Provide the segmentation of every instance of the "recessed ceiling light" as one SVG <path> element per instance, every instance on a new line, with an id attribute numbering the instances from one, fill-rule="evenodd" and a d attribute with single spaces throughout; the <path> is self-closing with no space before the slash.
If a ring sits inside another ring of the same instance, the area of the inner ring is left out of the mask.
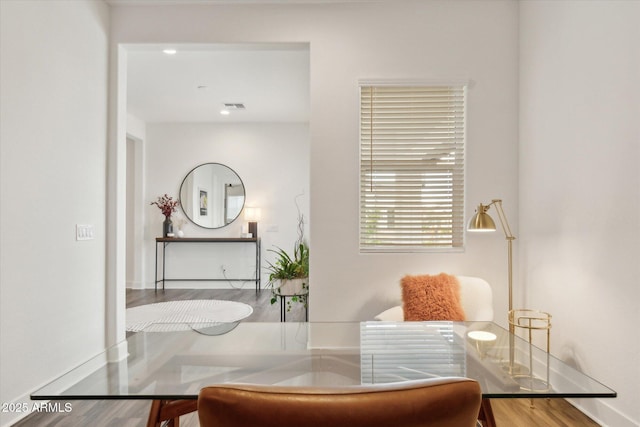
<path id="1" fill-rule="evenodd" d="M 242 103 L 223 103 L 224 107 L 220 112 L 220 114 L 225 115 L 229 115 L 231 111 L 236 111 L 245 110 L 246 108 L 244 104 Z"/>
<path id="2" fill-rule="evenodd" d="M 177 51 L 176 49 L 168 48 L 166 49 L 164 49 L 163 52 L 164 53 L 168 55 L 173 55 L 177 53 Z"/>
<path id="3" fill-rule="evenodd" d="M 243 110 L 246 108 L 244 104 L 242 103 L 225 103 L 224 105 L 226 109 L 233 110 Z"/>

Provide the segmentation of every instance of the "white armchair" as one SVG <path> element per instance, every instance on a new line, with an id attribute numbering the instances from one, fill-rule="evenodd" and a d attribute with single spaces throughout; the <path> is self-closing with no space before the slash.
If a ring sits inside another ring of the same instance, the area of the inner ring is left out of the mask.
<path id="1" fill-rule="evenodd" d="M 456 276 L 460 285 L 460 302 L 465 313 L 465 319 L 468 321 L 492 321 L 494 316 L 493 309 L 493 305 L 492 290 L 488 282 L 480 278 L 465 276 Z M 404 321 L 404 314 L 402 305 L 397 305 L 375 316 L 375 320 L 388 321 Z"/>

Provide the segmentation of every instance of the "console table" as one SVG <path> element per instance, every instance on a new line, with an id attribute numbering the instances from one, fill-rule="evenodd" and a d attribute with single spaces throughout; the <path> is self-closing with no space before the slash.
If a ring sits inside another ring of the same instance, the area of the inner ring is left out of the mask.
<path id="1" fill-rule="evenodd" d="M 255 281 L 256 294 L 261 290 L 260 282 L 261 278 L 260 269 L 261 261 L 260 238 L 168 238 L 162 238 L 160 237 L 156 239 L 155 264 L 155 290 L 157 291 L 159 282 L 162 282 L 162 289 L 165 290 L 165 281 Z M 166 278 L 165 273 L 165 269 L 166 247 L 170 244 L 186 244 L 186 243 L 229 244 L 238 244 L 242 243 L 255 245 L 255 263 L 256 273 L 255 278 L 237 278 L 233 279 L 209 278 Z M 162 277 L 158 279 L 158 271 L 159 257 L 160 253 L 159 248 L 161 248 L 162 256 Z"/>

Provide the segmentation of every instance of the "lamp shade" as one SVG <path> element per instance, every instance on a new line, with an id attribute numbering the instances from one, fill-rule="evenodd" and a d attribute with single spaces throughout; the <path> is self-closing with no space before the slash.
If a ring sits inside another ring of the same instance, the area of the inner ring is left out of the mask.
<path id="1" fill-rule="evenodd" d="M 486 212 L 488 208 L 481 204 L 480 204 L 476 212 L 469 222 L 468 227 L 468 231 L 477 232 L 491 232 L 496 230 L 495 224 L 493 220 Z"/>
<path id="2" fill-rule="evenodd" d="M 244 214 L 244 218 L 245 220 L 250 222 L 259 221 L 261 216 L 261 213 L 260 208 L 256 207 L 245 207 Z"/>

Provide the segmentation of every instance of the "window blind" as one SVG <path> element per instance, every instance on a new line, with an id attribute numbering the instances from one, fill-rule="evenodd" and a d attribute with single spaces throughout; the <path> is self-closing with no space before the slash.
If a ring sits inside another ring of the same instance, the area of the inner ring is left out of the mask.
<path id="1" fill-rule="evenodd" d="M 434 377 L 458 376 L 463 377 L 467 375 L 465 341 L 454 332 L 453 322 L 376 322 L 361 322 L 360 340 L 361 362 L 361 383 L 366 384 L 373 384 L 416 380 Z"/>
<path id="2" fill-rule="evenodd" d="M 360 107 L 360 250 L 398 252 L 405 250 L 463 247 L 465 110 L 466 85 L 441 86 L 361 86 Z"/>

